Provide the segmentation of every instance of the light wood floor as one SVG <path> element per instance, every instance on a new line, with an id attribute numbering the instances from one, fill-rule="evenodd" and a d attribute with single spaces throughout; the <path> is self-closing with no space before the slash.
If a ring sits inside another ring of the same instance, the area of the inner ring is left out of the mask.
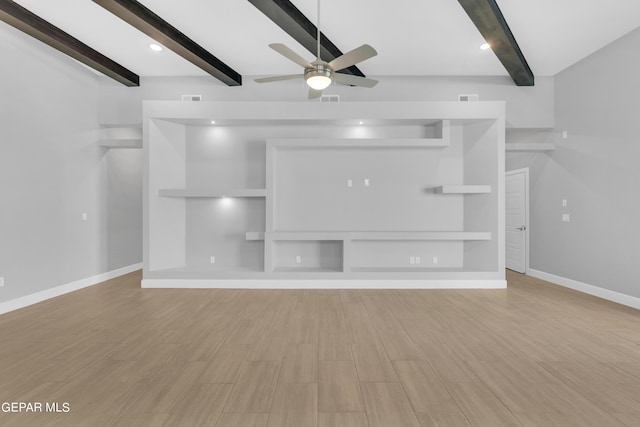
<path id="1" fill-rule="evenodd" d="M 339 290 L 140 290 L 140 273 L 135 273 L 0 317 L 0 402 L 69 402 L 69 414 L 28 414 L 0 413 L 1 426 L 137 426 L 294 427 L 569 426 L 640 426 L 640 312 L 509 272 L 507 290 Z"/>

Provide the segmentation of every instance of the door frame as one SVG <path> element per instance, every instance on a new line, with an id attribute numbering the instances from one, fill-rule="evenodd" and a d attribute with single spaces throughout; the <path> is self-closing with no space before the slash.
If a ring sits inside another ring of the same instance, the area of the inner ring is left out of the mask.
<path id="1" fill-rule="evenodd" d="M 524 274 L 528 274 L 529 270 L 530 238 L 530 216 L 529 193 L 530 193 L 529 186 L 529 167 L 524 167 L 526 168 L 522 168 L 506 171 L 504 176 L 513 175 L 520 173 L 524 173 L 525 181 L 524 195 L 525 199 L 525 213 L 524 211 L 525 219 L 525 228 L 524 245 L 525 257 Z M 505 266 L 506 264 L 506 249 L 505 251 Z"/>

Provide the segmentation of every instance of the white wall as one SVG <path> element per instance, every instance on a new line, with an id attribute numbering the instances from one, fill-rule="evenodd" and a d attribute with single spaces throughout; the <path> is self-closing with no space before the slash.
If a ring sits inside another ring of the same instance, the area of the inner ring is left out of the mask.
<path id="1" fill-rule="evenodd" d="M 511 128 L 554 128 L 554 77 L 536 77 L 536 85 L 532 87 L 517 87 L 508 76 L 457 77 L 417 76 L 390 77 L 386 76 L 371 76 L 380 80 L 379 84 L 372 89 L 335 85 L 325 90 L 325 94 L 339 94 L 342 101 L 458 101 L 458 94 L 478 94 L 481 101 L 506 101 L 506 127 Z M 205 101 L 294 101 L 307 102 L 308 88 L 302 79 L 258 85 L 253 80 L 255 76 L 243 76 L 243 87 L 228 87 L 211 77 L 150 77 L 141 79 L 141 88 L 127 88 L 109 80 L 105 80 L 101 97 L 100 114 L 102 122 L 124 123 L 141 122 L 141 100 L 180 100 L 182 94 L 200 94 Z"/>
<path id="2" fill-rule="evenodd" d="M 101 83 L 97 76 L 69 58 L 5 24 L 0 22 L 0 55 L 2 62 L 0 69 L 0 277 L 5 277 L 5 286 L 0 288 L 0 302 L 5 302 L 141 262 L 141 190 L 142 150 L 114 153 L 98 147 L 98 118 Z M 82 221 L 83 212 L 88 213 L 88 221 Z"/>
<path id="3" fill-rule="evenodd" d="M 640 104 L 637 99 L 640 92 L 640 58 L 637 54 L 640 43 L 640 28 L 555 76 L 555 91 L 556 131 L 568 131 L 568 140 L 561 140 L 555 151 L 528 157 L 531 174 L 531 247 L 530 264 L 533 269 L 571 280 L 635 297 L 640 297 L 640 284 L 636 267 L 640 250 L 640 169 L 637 164 L 640 157 L 639 128 Z M 526 165 L 522 157 L 513 161 L 508 169 Z M 570 214 L 571 223 L 561 222 L 562 213 Z M 562 199 L 567 199 L 568 207 L 562 208 Z"/>

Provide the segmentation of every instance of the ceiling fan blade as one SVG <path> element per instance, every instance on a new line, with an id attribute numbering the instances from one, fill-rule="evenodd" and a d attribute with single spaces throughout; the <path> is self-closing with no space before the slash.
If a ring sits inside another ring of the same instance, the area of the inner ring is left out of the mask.
<path id="1" fill-rule="evenodd" d="M 309 90 L 308 99 L 316 99 L 321 97 L 323 91 L 321 90 L 317 90 L 310 88 Z"/>
<path id="2" fill-rule="evenodd" d="M 295 74 L 291 75 L 273 76 L 272 77 L 258 78 L 254 80 L 255 82 L 260 83 L 265 83 L 278 81 L 287 80 L 298 78 L 300 78 L 304 76 L 303 74 Z"/>
<path id="3" fill-rule="evenodd" d="M 377 52 L 374 48 L 367 44 L 361 46 L 348 52 L 329 62 L 329 66 L 335 71 L 341 70 L 363 61 L 377 55 Z"/>
<path id="4" fill-rule="evenodd" d="M 378 81 L 371 79 L 358 76 L 350 75 L 339 73 L 334 73 L 333 77 L 336 82 L 354 86 L 359 86 L 364 87 L 371 88 L 377 85 Z"/>
<path id="5" fill-rule="evenodd" d="M 271 48 L 292 61 L 305 68 L 314 68 L 309 61 L 305 59 L 289 48 L 286 45 L 278 43 L 268 44 Z"/>

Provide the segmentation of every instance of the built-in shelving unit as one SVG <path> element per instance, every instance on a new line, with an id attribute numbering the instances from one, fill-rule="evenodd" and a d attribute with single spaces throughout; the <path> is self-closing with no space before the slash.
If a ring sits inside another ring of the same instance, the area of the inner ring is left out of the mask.
<path id="1" fill-rule="evenodd" d="M 143 287 L 504 287 L 504 102 L 455 103 L 271 103 L 255 102 L 199 103 L 156 101 L 144 105 L 144 145 L 148 168 L 145 183 L 145 233 Z"/>

